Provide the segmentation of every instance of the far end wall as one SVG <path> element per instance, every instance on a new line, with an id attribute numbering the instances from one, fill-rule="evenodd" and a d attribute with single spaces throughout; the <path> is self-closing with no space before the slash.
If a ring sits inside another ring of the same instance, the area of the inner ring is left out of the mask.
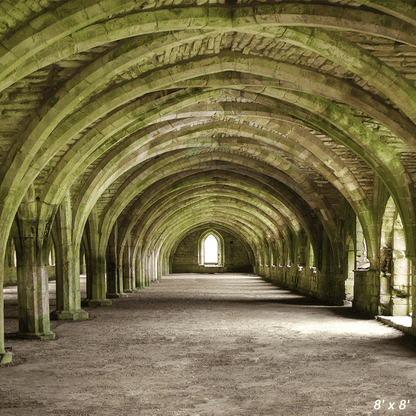
<path id="1" fill-rule="evenodd" d="M 174 255 L 172 269 L 173 273 L 210 273 L 229 272 L 252 273 L 254 269 L 250 263 L 248 254 L 243 244 L 238 238 L 231 234 L 222 231 L 216 230 L 223 237 L 224 243 L 224 267 L 207 267 L 198 265 L 198 240 L 201 234 L 207 231 L 207 229 L 203 229 L 191 233 L 186 236 L 179 245 Z"/>

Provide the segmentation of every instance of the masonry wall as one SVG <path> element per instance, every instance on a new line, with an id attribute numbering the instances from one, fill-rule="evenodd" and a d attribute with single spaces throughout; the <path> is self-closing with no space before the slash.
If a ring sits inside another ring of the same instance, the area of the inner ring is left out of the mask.
<path id="1" fill-rule="evenodd" d="M 208 273 L 231 272 L 236 272 L 249 273 L 253 272 L 253 268 L 250 262 L 248 254 L 243 244 L 234 235 L 221 231 L 215 230 L 224 238 L 224 267 L 206 267 L 198 265 L 198 240 L 201 234 L 207 229 L 194 232 L 185 237 L 179 245 L 174 255 L 172 269 L 173 273 Z"/>
<path id="2" fill-rule="evenodd" d="M 293 252 L 291 257 L 297 260 L 288 265 L 286 261 L 286 255 L 282 255 L 281 259 L 277 260 L 277 264 L 262 269 L 259 274 L 280 287 L 285 287 L 303 294 L 315 297 L 323 301 L 336 305 L 343 305 L 345 297 L 345 285 L 343 271 L 335 264 L 330 242 L 324 234 L 320 240 L 319 255 L 316 259 L 312 260 L 310 256 L 310 247 L 309 242 L 305 241 L 302 243 L 294 237 L 294 243 L 291 249 Z M 305 253 L 300 256 L 297 254 L 301 252 Z"/>

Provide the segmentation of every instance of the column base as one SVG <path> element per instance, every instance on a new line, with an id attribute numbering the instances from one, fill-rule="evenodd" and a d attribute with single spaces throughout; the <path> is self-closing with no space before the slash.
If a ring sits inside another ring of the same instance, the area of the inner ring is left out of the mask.
<path id="1" fill-rule="evenodd" d="M 24 333 L 20 332 L 9 334 L 5 334 L 5 338 L 10 339 L 23 339 L 44 340 L 55 339 L 55 335 L 53 332 L 49 331 L 48 332 Z"/>
<path id="2" fill-rule="evenodd" d="M 77 320 L 88 319 L 88 313 L 82 310 L 68 311 L 60 311 L 54 310 L 56 311 L 51 312 L 50 317 L 51 319 L 56 320 Z"/>
<path id="3" fill-rule="evenodd" d="M 122 298 L 126 298 L 129 296 L 123 293 L 107 293 L 106 296 L 109 299 Z"/>
<path id="4" fill-rule="evenodd" d="M 5 352 L 4 353 L 0 353 L 0 365 L 7 364 L 12 362 L 12 355 L 11 348 L 5 348 Z"/>
<path id="5" fill-rule="evenodd" d="M 124 293 L 133 293 L 133 290 L 131 289 L 128 289 L 124 290 Z"/>
<path id="6" fill-rule="evenodd" d="M 111 306 L 112 304 L 112 302 L 110 300 L 106 299 L 92 299 L 88 301 L 88 306 L 92 307 L 107 306 Z"/>

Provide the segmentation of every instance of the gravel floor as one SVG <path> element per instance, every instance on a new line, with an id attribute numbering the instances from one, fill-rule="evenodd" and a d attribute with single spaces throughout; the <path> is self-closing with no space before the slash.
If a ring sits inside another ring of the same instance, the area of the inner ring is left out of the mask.
<path id="1" fill-rule="evenodd" d="M 314 300 L 276 287 L 256 276 L 227 274 L 215 275 L 178 274 L 164 277 L 162 281 L 124 299 L 114 299 L 112 307 L 86 308 L 91 319 L 75 322 L 52 322 L 52 329 L 58 338 L 47 341 L 7 340 L 6 346 L 13 348 L 14 364 L 0 368 L 0 415 L 97 415 L 202 416 L 215 415 L 238 416 L 271 415 L 416 415 L 416 344 L 414 338 L 395 329 L 353 313 L 349 307 L 333 307 L 320 304 Z M 5 299 L 6 333 L 17 330 L 17 310 L 15 297 L 10 289 Z"/>

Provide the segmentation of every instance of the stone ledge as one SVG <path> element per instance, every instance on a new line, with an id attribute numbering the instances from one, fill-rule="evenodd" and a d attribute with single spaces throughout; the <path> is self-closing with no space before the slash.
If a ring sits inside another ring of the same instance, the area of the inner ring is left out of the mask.
<path id="1" fill-rule="evenodd" d="M 413 335 L 414 335 L 413 332 L 414 328 L 412 328 L 412 317 L 408 316 L 384 316 L 378 315 L 380 316 L 376 316 L 376 319 L 382 323 L 395 328 L 403 332 L 409 333 Z"/>

